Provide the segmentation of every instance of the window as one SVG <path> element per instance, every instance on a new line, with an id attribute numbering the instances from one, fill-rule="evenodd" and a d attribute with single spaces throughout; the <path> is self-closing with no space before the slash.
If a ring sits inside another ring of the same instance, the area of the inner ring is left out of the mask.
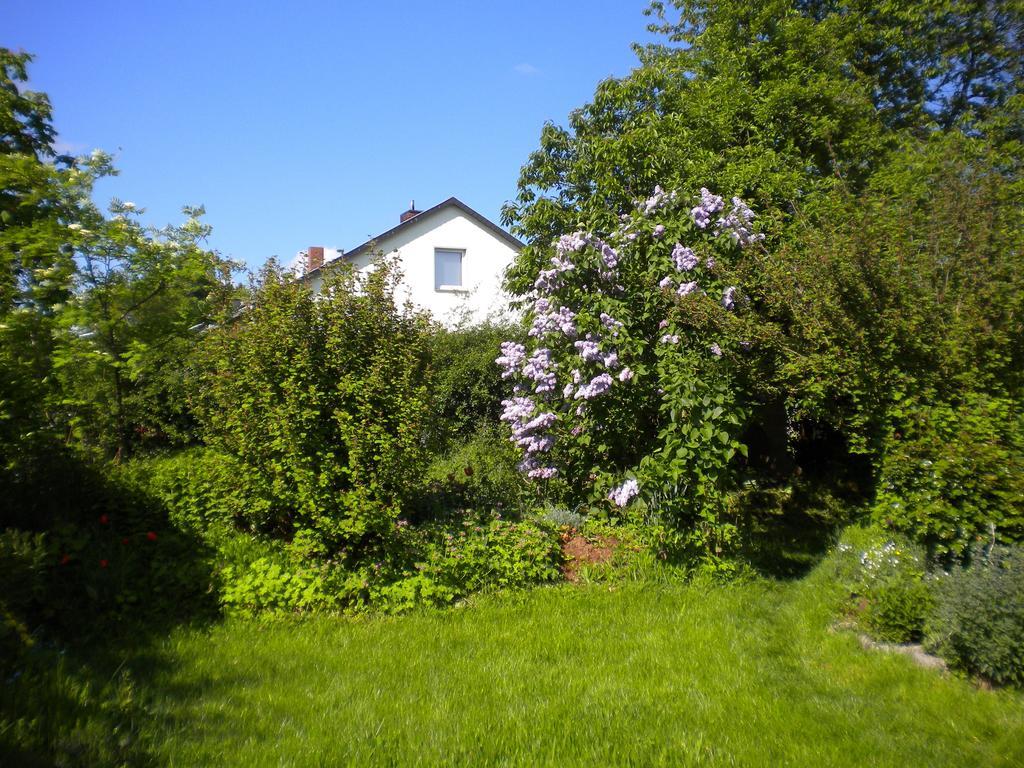
<path id="1" fill-rule="evenodd" d="M 435 290 L 458 290 L 462 288 L 462 262 L 465 251 L 445 249 L 435 249 Z"/>

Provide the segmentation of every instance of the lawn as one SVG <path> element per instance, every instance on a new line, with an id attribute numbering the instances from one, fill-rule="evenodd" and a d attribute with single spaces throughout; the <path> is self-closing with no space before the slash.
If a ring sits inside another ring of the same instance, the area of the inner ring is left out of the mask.
<path id="1" fill-rule="evenodd" d="M 759 582 L 728 587 L 642 583 L 618 586 L 562 587 L 478 600 L 463 608 L 384 620 L 321 619 L 266 625 L 234 620 L 207 628 L 176 631 L 130 662 L 146 703 L 139 744 L 157 764 L 246 766 L 371 765 L 644 765 L 987 766 L 1024 764 L 1024 695 L 981 689 L 966 681 L 915 667 L 904 657 L 863 650 L 852 634 L 830 630 L 827 608 L 811 583 L 778 584 Z"/>

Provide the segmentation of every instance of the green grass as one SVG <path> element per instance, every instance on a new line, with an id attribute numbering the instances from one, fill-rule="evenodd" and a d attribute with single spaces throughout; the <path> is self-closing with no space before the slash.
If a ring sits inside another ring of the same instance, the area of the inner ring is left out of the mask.
<path id="1" fill-rule="evenodd" d="M 966 766 L 1024 765 L 1024 696 L 1017 692 L 980 690 L 966 681 L 914 667 L 906 658 L 862 650 L 854 636 L 829 630 L 828 602 L 813 580 L 782 585 L 764 582 L 719 586 L 637 583 L 615 586 L 563 587 L 478 599 L 465 608 L 390 619 L 349 620 L 325 618 L 265 625 L 237 619 L 202 629 L 181 629 L 131 656 L 126 664 L 134 684 L 132 761 L 174 766 L 463 765 Z"/>

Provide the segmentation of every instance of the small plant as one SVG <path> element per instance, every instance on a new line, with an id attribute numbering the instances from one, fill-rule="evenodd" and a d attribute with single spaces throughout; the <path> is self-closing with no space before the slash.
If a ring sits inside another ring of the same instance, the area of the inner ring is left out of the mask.
<path id="1" fill-rule="evenodd" d="M 1001 684 L 1024 685 L 1024 549 L 1020 545 L 1010 546 L 994 545 L 988 549 L 976 548 L 972 550 L 969 565 L 955 568 L 937 580 L 935 610 L 928 624 L 927 645 L 953 666 Z"/>
<path id="2" fill-rule="evenodd" d="M 926 619 L 931 609 L 932 599 L 926 575 L 923 550 L 901 537 L 891 537 L 880 528 L 849 528 L 835 551 L 836 576 L 847 595 L 848 605 L 862 627 L 877 639 L 892 642 L 910 642 L 922 639 Z"/>

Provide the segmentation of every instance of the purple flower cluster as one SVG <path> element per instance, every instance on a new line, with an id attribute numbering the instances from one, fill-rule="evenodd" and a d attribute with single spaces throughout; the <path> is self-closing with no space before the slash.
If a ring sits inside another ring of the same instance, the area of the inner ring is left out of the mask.
<path id="1" fill-rule="evenodd" d="M 650 215 L 660 208 L 664 207 L 676 197 L 676 193 L 663 190 L 660 185 L 656 185 L 652 196 L 644 200 L 638 202 L 638 209 L 646 216 Z"/>
<path id="2" fill-rule="evenodd" d="M 589 400 L 597 397 L 608 391 L 612 384 L 612 379 L 610 375 L 606 373 L 602 373 L 595 377 L 588 383 L 577 390 L 575 394 L 575 399 L 582 399 Z"/>
<path id="3" fill-rule="evenodd" d="M 625 382 L 631 380 L 634 376 L 634 372 L 627 366 L 622 369 L 619 374 L 618 378 L 620 382 Z"/>
<path id="4" fill-rule="evenodd" d="M 728 286 L 723 292 L 721 304 L 727 310 L 733 310 L 735 307 L 737 288 L 734 286 Z"/>
<path id="5" fill-rule="evenodd" d="M 597 342 L 589 339 L 586 340 L 576 341 L 574 345 L 583 360 L 589 362 L 596 362 L 601 361 L 602 357 L 601 351 Z"/>
<path id="6" fill-rule="evenodd" d="M 755 214 L 739 197 L 732 197 L 733 208 L 727 216 L 720 218 L 716 224 L 716 233 L 727 232 L 734 241 L 742 247 L 746 247 L 752 243 L 764 240 L 764 234 L 755 234 L 752 229 L 752 224 Z"/>
<path id="7" fill-rule="evenodd" d="M 686 247 L 677 242 L 672 252 L 672 258 L 678 271 L 683 272 L 687 272 L 693 270 L 698 264 L 698 258 L 690 248 Z"/>
<path id="8" fill-rule="evenodd" d="M 700 192 L 701 196 L 701 202 L 695 207 L 691 209 L 691 216 L 696 226 L 701 229 L 705 229 L 711 221 L 712 216 L 723 208 L 724 202 L 721 197 L 713 194 L 705 188 L 701 188 Z"/>
<path id="9" fill-rule="evenodd" d="M 612 336 L 618 336 L 619 332 L 619 329 L 623 327 L 623 323 L 617 320 L 606 313 L 602 312 L 600 315 L 600 323 L 606 328 L 612 331 Z"/>
<path id="10" fill-rule="evenodd" d="M 556 385 L 556 378 L 552 369 L 555 367 L 550 349 L 545 348 L 536 349 L 522 369 L 522 375 L 526 378 L 536 382 L 535 392 L 541 393 L 554 390 Z"/>
<path id="11" fill-rule="evenodd" d="M 551 477 L 555 472 L 552 467 L 540 467 L 535 458 L 535 454 L 547 452 L 553 447 L 555 440 L 554 436 L 542 434 L 557 421 L 556 413 L 546 412 L 533 417 L 536 405 L 527 397 L 518 396 L 502 401 L 504 408 L 501 419 L 509 423 L 512 430 L 511 440 L 523 450 L 526 458 L 521 467 L 533 477 Z"/>
<path id="12" fill-rule="evenodd" d="M 639 485 L 635 479 L 631 478 L 626 480 L 623 484 L 613 490 L 608 494 L 608 498 L 619 507 L 625 507 L 633 497 L 639 494 Z"/>
<path id="13" fill-rule="evenodd" d="M 681 284 L 676 294 L 681 297 L 686 296 L 697 290 L 699 284 L 695 281 L 692 281 Z"/>
<path id="14" fill-rule="evenodd" d="M 551 303 L 543 297 L 535 301 L 535 314 L 529 335 L 533 337 L 539 337 L 554 331 L 558 331 L 570 338 L 575 338 L 577 331 L 575 320 L 575 313 L 565 306 L 560 306 L 557 312 L 548 312 Z"/>
<path id="15" fill-rule="evenodd" d="M 503 379 L 507 378 L 515 374 L 526 358 L 526 351 L 524 345 L 514 342 L 503 342 L 500 347 L 502 354 L 494 361 L 504 369 L 501 374 Z"/>

